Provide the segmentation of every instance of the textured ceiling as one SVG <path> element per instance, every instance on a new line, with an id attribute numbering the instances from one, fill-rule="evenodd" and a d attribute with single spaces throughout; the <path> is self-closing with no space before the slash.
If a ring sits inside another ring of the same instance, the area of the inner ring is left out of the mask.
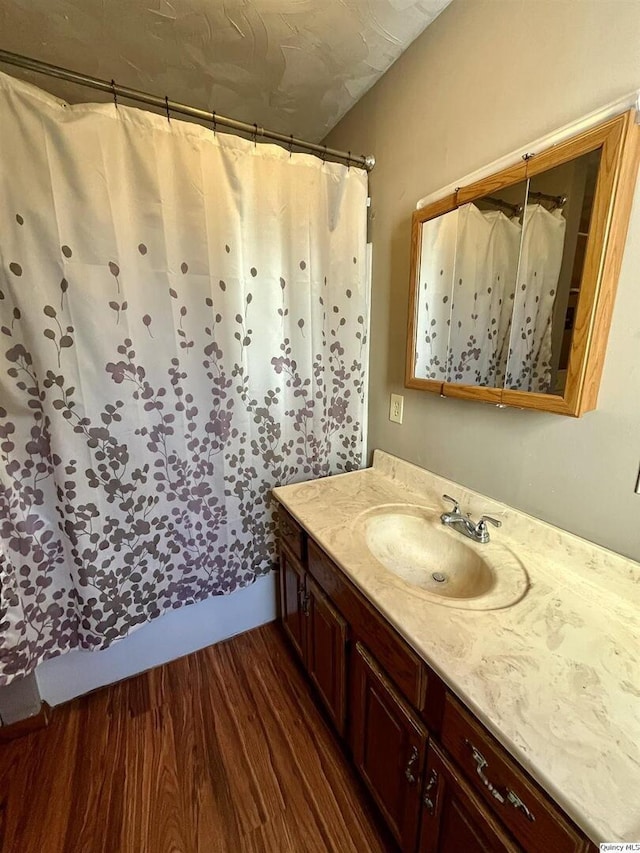
<path id="1" fill-rule="evenodd" d="M 0 48 L 29 56 L 160 95 L 314 141 L 320 140 L 451 0 L 145 0 L 0 0 Z M 0 70 L 27 79 L 70 102 L 99 100 L 97 92 L 2 65 Z"/>

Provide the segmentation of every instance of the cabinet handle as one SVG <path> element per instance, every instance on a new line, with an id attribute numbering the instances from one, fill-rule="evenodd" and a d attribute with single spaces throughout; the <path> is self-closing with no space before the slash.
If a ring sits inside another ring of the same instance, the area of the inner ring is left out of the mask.
<path id="1" fill-rule="evenodd" d="M 303 585 L 298 585 L 298 609 L 303 615 L 308 616 L 309 614 L 308 609 L 309 593 L 306 593 Z"/>
<path id="2" fill-rule="evenodd" d="M 437 789 L 434 796 L 432 799 L 431 793 L 432 789 L 437 785 L 438 779 L 438 773 L 436 769 L 432 769 L 431 773 L 424 789 L 423 802 L 430 816 L 434 815 L 437 797 Z"/>
<path id="3" fill-rule="evenodd" d="M 507 800 L 515 809 L 520 810 L 529 821 L 534 822 L 536 818 L 526 805 L 518 796 L 515 792 L 510 789 L 507 789 Z"/>
<path id="4" fill-rule="evenodd" d="M 405 769 L 405 776 L 408 782 L 411 784 L 415 783 L 416 778 L 413 774 L 412 769 L 418 758 L 419 753 L 417 747 L 413 746 L 407 765 Z"/>
<path id="5" fill-rule="evenodd" d="M 301 604 L 301 611 L 307 618 L 310 614 L 309 605 L 310 596 L 310 592 L 302 593 Z"/>
<path id="6" fill-rule="evenodd" d="M 470 747 L 473 759 L 476 764 L 476 772 L 483 784 L 497 801 L 504 804 L 505 798 L 498 790 L 489 779 L 483 770 L 488 766 L 488 762 L 479 751 L 469 740 L 465 739 L 465 743 Z"/>
<path id="7" fill-rule="evenodd" d="M 476 771 L 483 784 L 497 801 L 504 804 L 505 802 L 505 797 L 493 784 L 486 775 L 484 771 L 488 766 L 488 762 L 475 746 L 466 738 L 465 743 L 469 746 L 472 752 L 473 759 L 476 764 Z M 506 790 L 506 801 L 517 810 L 521 811 L 526 818 L 531 822 L 535 821 L 535 817 L 526 805 L 513 790 L 507 787 Z"/>

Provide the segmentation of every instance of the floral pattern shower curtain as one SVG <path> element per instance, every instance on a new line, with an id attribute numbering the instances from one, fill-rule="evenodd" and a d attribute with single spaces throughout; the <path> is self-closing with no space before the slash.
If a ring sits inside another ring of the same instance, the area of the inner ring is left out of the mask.
<path id="1" fill-rule="evenodd" d="M 470 203 L 423 223 L 421 245 L 419 307 L 417 314 L 416 374 L 427 379 L 500 388 L 504 387 L 543 392 L 550 391 L 552 368 L 552 329 L 553 313 L 562 263 L 566 222 L 560 210 L 550 212 L 539 204 L 527 205 L 524 226 L 500 211 L 483 211 Z"/>
<path id="2" fill-rule="evenodd" d="M 501 387 L 504 382 L 509 345 L 511 315 L 513 307 L 522 229 L 518 223 L 499 211 L 481 211 L 472 203 L 459 208 L 457 212 L 459 216 L 448 354 L 448 381 L 492 387 Z"/>
<path id="3" fill-rule="evenodd" d="M 424 378 L 444 381 L 447 377 L 447 359 L 450 329 L 451 304 L 455 268 L 459 213 L 458 209 L 423 223 L 421 236 L 419 280 L 419 308 L 416 319 L 416 375 Z"/>
<path id="4" fill-rule="evenodd" d="M 40 661 L 75 647 L 100 649 L 164 612 L 245 586 L 274 566 L 274 540 L 268 493 L 274 485 L 356 469 L 362 464 L 367 358 L 366 173 L 212 131 L 114 104 L 69 106 L 33 87 L 0 74 L 0 326 L 0 685 L 31 670 Z"/>
<path id="5" fill-rule="evenodd" d="M 529 391 L 548 393 L 552 391 L 552 328 L 553 314 L 562 264 L 566 227 L 566 221 L 561 210 L 550 211 L 538 204 L 527 205 L 518 276 L 518 285 L 512 322 L 512 330 L 506 381 L 506 387 Z"/>

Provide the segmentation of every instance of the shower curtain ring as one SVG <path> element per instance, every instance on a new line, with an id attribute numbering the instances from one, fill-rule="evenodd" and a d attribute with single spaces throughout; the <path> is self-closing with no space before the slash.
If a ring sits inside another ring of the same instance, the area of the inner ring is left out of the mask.
<path id="1" fill-rule="evenodd" d="M 166 113 L 168 122 L 170 123 L 170 113 L 168 96 L 165 95 L 165 99 L 164 97 L 165 103 Z"/>
<path id="2" fill-rule="evenodd" d="M 214 136 L 216 136 L 217 126 L 216 116 L 216 112 L 215 109 L 212 113 L 212 117 L 213 129 Z"/>
<path id="3" fill-rule="evenodd" d="M 254 123 L 254 131 L 253 135 L 254 147 L 257 147 L 257 143 L 258 129 L 257 123 Z"/>
<path id="4" fill-rule="evenodd" d="M 115 108 L 118 109 L 117 95 L 116 88 L 116 84 L 114 79 L 112 79 L 111 82 L 111 86 Z"/>
<path id="5" fill-rule="evenodd" d="M 291 159 L 292 154 L 293 142 L 293 134 L 290 135 L 289 152 L 289 156 Z"/>
<path id="6" fill-rule="evenodd" d="M 348 171 L 350 171 L 351 161 L 351 150 L 349 150 L 348 153 Z"/>
<path id="7" fill-rule="evenodd" d="M 323 164 L 326 163 L 327 147 L 325 144 L 323 147 L 324 148 L 323 152 L 322 159 Z"/>

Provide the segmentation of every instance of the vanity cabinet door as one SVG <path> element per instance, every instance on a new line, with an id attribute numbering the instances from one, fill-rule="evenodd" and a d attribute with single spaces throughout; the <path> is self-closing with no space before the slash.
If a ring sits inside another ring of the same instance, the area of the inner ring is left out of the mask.
<path id="1" fill-rule="evenodd" d="M 281 619 L 283 627 L 297 653 L 304 662 L 306 655 L 306 641 L 307 637 L 305 612 L 307 604 L 306 599 L 305 571 L 285 545 L 281 542 L 280 551 L 280 589 Z"/>
<path id="2" fill-rule="evenodd" d="M 346 718 L 346 672 L 347 624 L 327 597 L 308 575 L 307 577 L 307 602 L 305 611 L 307 622 L 307 670 L 340 735 L 344 735 Z"/>
<path id="3" fill-rule="evenodd" d="M 422 799 L 423 803 L 418 852 L 423 853 L 501 853 L 516 853 L 519 849 L 461 776 L 432 743 L 429 746 Z"/>
<path id="4" fill-rule="evenodd" d="M 352 662 L 350 722 L 351 742 L 355 764 L 382 812 L 392 832 L 403 851 L 415 852 L 420 808 L 420 795 L 427 740 L 426 730 L 413 710 L 400 696 L 362 644 L 356 642 Z"/>

